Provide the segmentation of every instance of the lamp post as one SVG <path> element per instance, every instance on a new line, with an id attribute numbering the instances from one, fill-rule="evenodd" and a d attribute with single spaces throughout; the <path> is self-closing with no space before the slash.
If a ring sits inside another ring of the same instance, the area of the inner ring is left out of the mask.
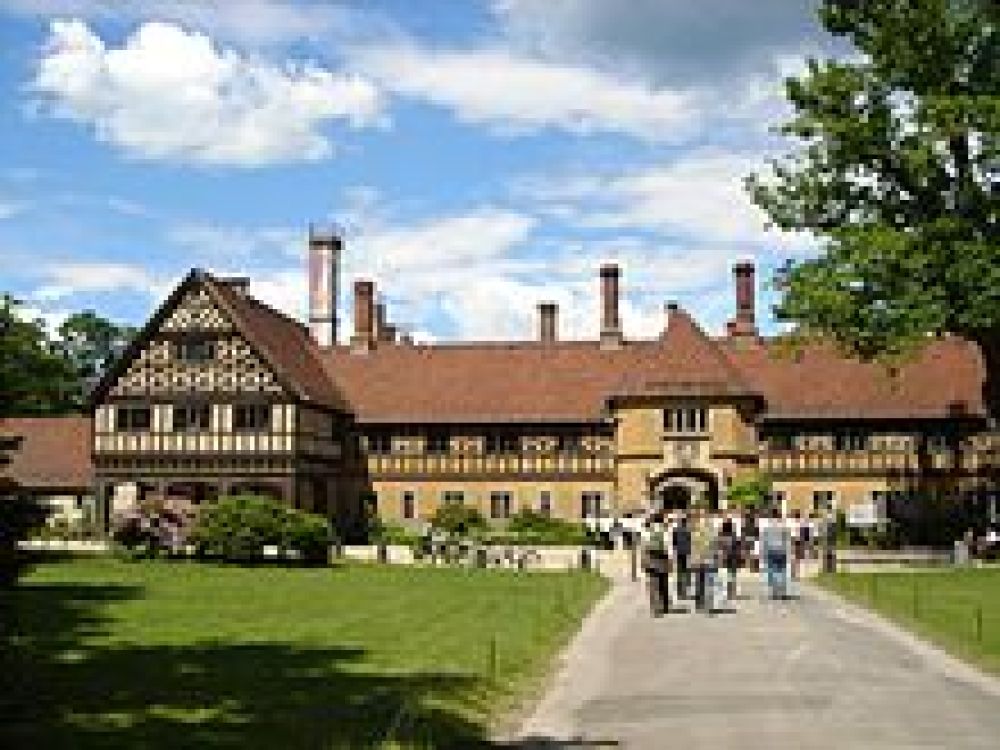
<path id="1" fill-rule="evenodd" d="M 837 532 L 835 515 L 832 509 L 828 508 L 826 514 L 824 531 L 823 558 L 823 573 L 832 573 L 836 572 L 836 536 Z"/>

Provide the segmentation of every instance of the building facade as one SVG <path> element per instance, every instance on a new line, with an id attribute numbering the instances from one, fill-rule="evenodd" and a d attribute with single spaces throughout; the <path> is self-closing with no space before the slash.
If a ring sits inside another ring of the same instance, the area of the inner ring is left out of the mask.
<path id="1" fill-rule="evenodd" d="M 725 508 L 732 483 L 763 472 L 773 480 L 776 501 L 805 513 L 835 508 L 857 514 L 883 514 L 919 493 L 946 493 L 995 515 L 998 454 L 983 405 L 983 365 L 976 349 L 963 340 L 941 337 L 891 374 L 884 367 L 847 360 L 822 344 L 787 353 L 781 341 L 764 338 L 757 331 L 754 268 L 749 262 L 734 265 L 736 312 L 724 336 L 711 337 L 677 304 L 665 304 L 662 334 L 652 339 L 633 340 L 622 329 L 619 308 L 620 270 L 611 263 L 599 269 L 600 337 L 593 341 L 560 341 L 556 305 L 539 303 L 537 336 L 525 341 L 420 345 L 397 333 L 369 280 L 356 281 L 353 288 L 354 332 L 349 344 L 338 344 L 336 312 L 341 243 L 335 235 L 311 232 L 309 240 L 309 324 L 303 325 L 251 297 L 246 279 L 223 279 L 196 269 L 174 290 L 94 392 L 92 407 L 93 487 L 98 516 L 103 520 L 149 494 L 185 494 L 197 503 L 240 490 L 268 493 L 351 526 L 368 510 L 394 521 L 419 523 L 444 503 L 469 503 L 499 522 L 525 507 L 569 519 L 618 516 L 692 505 Z"/>

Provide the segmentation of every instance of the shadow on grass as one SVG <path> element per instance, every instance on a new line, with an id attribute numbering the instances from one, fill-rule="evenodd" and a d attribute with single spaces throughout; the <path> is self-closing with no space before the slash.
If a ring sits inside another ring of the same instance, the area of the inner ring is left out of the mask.
<path id="1" fill-rule="evenodd" d="M 395 674 L 380 672 L 365 662 L 363 650 L 337 647 L 311 648 L 279 643 L 201 643 L 191 646 L 112 644 L 90 639 L 107 633 L 109 624 L 102 611 L 111 602 L 143 596 L 141 587 L 27 584 L 4 596 L 0 686 L 0 747 L 11 748 L 256 748 L 350 748 L 382 747 L 395 742 L 408 747 L 469 747 L 482 745 L 482 728 L 462 715 L 478 685 L 475 676 L 428 672 Z"/>

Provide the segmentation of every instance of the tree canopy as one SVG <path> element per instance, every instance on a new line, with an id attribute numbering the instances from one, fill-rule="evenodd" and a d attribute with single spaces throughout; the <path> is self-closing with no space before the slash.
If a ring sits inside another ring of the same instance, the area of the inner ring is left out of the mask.
<path id="1" fill-rule="evenodd" d="M 778 318 L 798 323 L 798 334 L 832 339 L 847 353 L 867 359 L 904 354 L 936 334 L 957 334 L 980 346 L 986 363 L 988 380 L 985 397 L 994 414 L 1000 413 L 1000 87 L 1000 4 L 989 0 L 823 0 L 818 17 L 829 32 L 850 41 L 856 52 L 845 59 L 810 60 L 804 73 L 786 81 L 786 94 L 795 114 L 779 131 L 797 142 L 795 149 L 747 181 L 753 199 L 780 229 L 809 232 L 821 242 L 819 257 L 787 263 L 775 279 L 782 296 L 776 310 Z"/>
<path id="2" fill-rule="evenodd" d="M 134 334 L 133 328 L 114 324 L 89 311 L 72 315 L 59 327 L 57 336 L 51 336 L 41 321 L 25 319 L 21 302 L 4 293 L 0 298 L 0 395 L 0 417 L 57 414 L 80 410 L 84 406 L 91 387 Z"/>

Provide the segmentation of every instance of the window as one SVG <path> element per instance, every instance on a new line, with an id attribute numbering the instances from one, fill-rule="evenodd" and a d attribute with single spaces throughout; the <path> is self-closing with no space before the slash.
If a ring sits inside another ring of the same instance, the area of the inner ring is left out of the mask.
<path id="1" fill-rule="evenodd" d="M 200 405 L 175 405 L 173 409 L 173 431 L 182 432 L 209 430 L 211 426 L 211 410 L 208 404 Z"/>
<path id="2" fill-rule="evenodd" d="M 193 339 L 185 339 L 176 343 L 174 350 L 176 359 L 185 362 L 194 363 L 210 361 L 215 359 L 216 351 L 216 346 L 214 341 L 206 339 L 195 338 Z"/>
<path id="3" fill-rule="evenodd" d="M 674 408 L 663 410 L 663 421 L 664 431 L 670 433 L 702 433 L 708 430 L 708 418 L 707 409 L 703 407 L 688 407 L 686 408 Z"/>
<path id="4" fill-rule="evenodd" d="M 401 514 L 404 519 L 410 520 L 415 519 L 417 515 L 416 510 L 416 502 L 415 493 L 412 491 L 405 491 L 402 493 L 401 510 Z"/>
<path id="5" fill-rule="evenodd" d="M 834 434 L 834 449 L 838 451 L 858 451 L 867 449 L 868 435 L 859 431 L 840 431 Z"/>
<path id="6" fill-rule="evenodd" d="M 790 432 L 779 432 L 768 435 L 766 439 L 768 447 L 773 450 L 792 450 L 795 446 L 794 435 Z"/>
<path id="7" fill-rule="evenodd" d="M 951 449 L 956 441 L 954 437 L 947 433 L 930 433 L 926 435 L 926 447 L 930 450 L 946 450 Z"/>
<path id="8" fill-rule="evenodd" d="M 464 504 L 464 493 L 461 491 L 444 491 L 442 494 L 442 503 L 445 505 L 460 505 Z"/>
<path id="9" fill-rule="evenodd" d="M 487 433 L 485 436 L 485 449 L 487 454 L 515 453 L 519 451 L 519 441 L 517 435 L 506 433 Z"/>
<path id="10" fill-rule="evenodd" d="M 366 436 L 367 453 L 387 455 L 392 453 L 392 441 L 390 433 L 373 433 Z"/>
<path id="11" fill-rule="evenodd" d="M 603 502 L 602 492 L 586 491 L 581 494 L 581 514 L 583 518 L 597 517 L 601 517 L 602 513 L 602 500 Z"/>
<path id="12" fill-rule="evenodd" d="M 815 490 L 813 493 L 813 511 L 817 513 L 824 513 L 834 508 L 834 492 L 831 490 Z"/>
<path id="13" fill-rule="evenodd" d="M 269 429 L 271 421 L 271 409 L 269 404 L 236 404 L 234 408 L 234 429 L 241 431 L 256 431 Z"/>
<path id="14" fill-rule="evenodd" d="M 511 511 L 511 494 L 508 492 L 492 492 L 490 496 L 490 509 L 491 517 L 495 519 L 504 519 L 509 518 Z"/>
<path id="15" fill-rule="evenodd" d="M 147 406 L 124 406 L 116 408 L 116 429 L 123 432 L 132 431 L 145 431 L 150 429 L 151 423 L 151 409 Z"/>
<path id="16" fill-rule="evenodd" d="M 544 515 L 548 516 L 551 515 L 551 493 L 548 491 L 541 491 L 539 497 L 539 512 Z"/>
<path id="17" fill-rule="evenodd" d="M 431 454 L 447 454 L 450 450 L 450 434 L 444 431 L 435 431 L 427 434 L 425 441 L 425 452 Z"/>
<path id="18" fill-rule="evenodd" d="M 578 453 L 582 451 L 583 445 L 581 436 L 576 434 L 566 434 L 557 436 L 559 453 Z"/>

